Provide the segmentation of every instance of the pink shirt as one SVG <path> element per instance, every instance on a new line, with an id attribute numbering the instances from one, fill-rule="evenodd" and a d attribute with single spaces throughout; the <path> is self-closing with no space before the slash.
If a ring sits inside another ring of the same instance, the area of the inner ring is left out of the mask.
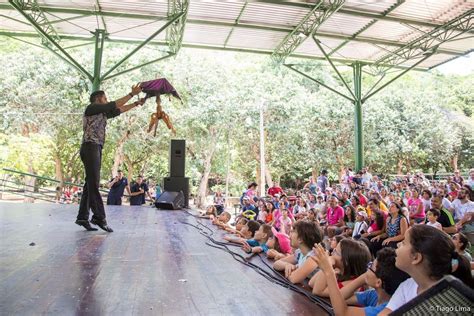
<path id="1" fill-rule="evenodd" d="M 248 197 L 252 199 L 253 199 L 253 198 L 256 194 L 255 190 L 251 189 L 248 189 L 245 194 Z"/>
<path id="2" fill-rule="evenodd" d="M 327 211 L 327 221 L 329 225 L 336 225 L 339 221 L 340 219 L 344 217 L 344 211 L 342 207 L 341 206 L 337 206 L 333 209 L 334 208 L 328 208 Z"/>
<path id="3" fill-rule="evenodd" d="M 408 201 L 408 208 L 410 213 L 410 217 L 415 218 L 425 218 L 425 212 L 423 203 L 420 197 L 416 199 L 410 198 Z M 418 209 L 419 205 L 420 204 L 422 205 L 421 210 L 421 211 L 419 214 L 415 215 Z"/>
<path id="4" fill-rule="evenodd" d="M 280 219 L 282 218 L 282 214 L 280 210 L 279 209 L 275 209 L 277 210 L 274 210 L 273 217 L 275 219 L 274 223 L 274 227 L 278 229 L 282 228 L 280 226 L 281 222 Z M 294 219 L 294 217 L 292 213 L 290 212 L 289 211 L 288 217 Z"/>
<path id="5" fill-rule="evenodd" d="M 286 220 L 282 217 L 280 219 L 280 224 L 281 232 L 286 234 L 289 235 L 291 231 L 292 225 L 292 221 L 290 217 L 287 217 Z"/>
<path id="6" fill-rule="evenodd" d="M 367 231 L 369 233 L 373 232 L 374 231 L 382 230 L 383 229 L 383 225 L 382 227 L 378 227 L 377 222 L 376 223 L 375 219 L 369 227 Z M 384 224 L 387 220 L 388 214 L 384 212 L 381 212 L 384 220 L 383 221 Z"/>

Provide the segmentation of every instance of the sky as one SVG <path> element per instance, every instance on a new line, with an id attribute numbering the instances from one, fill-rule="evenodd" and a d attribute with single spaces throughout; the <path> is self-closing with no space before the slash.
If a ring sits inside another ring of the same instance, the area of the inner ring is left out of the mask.
<path id="1" fill-rule="evenodd" d="M 461 75 L 474 74 L 474 52 L 467 55 L 459 57 L 454 60 L 435 68 L 444 74 L 457 74 Z"/>

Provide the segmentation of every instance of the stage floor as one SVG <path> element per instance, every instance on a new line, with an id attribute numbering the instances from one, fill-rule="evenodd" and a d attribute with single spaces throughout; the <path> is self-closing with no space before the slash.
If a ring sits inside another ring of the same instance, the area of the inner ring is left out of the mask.
<path id="1" fill-rule="evenodd" d="M 182 211 L 163 211 L 147 206 L 140 207 L 120 206 L 107 207 L 108 221 L 115 233 L 89 232 L 74 224 L 77 209 L 75 205 L 0 203 L 0 315 L 29 315 L 48 314 L 71 315 L 279 315 L 287 314 L 304 315 L 326 315 L 323 310 L 304 296 L 272 283 L 248 267 L 234 260 L 229 253 L 205 245 L 207 239 L 194 228 L 181 222 L 196 224 L 196 219 Z"/>

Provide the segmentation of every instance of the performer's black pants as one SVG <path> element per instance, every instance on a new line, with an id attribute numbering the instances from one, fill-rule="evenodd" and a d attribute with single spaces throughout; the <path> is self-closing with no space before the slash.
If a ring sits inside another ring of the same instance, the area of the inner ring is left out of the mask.
<path id="1" fill-rule="evenodd" d="M 105 220 L 106 217 L 103 202 L 99 191 L 100 173 L 101 166 L 102 146 L 94 143 L 82 143 L 80 151 L 80 156 L 85 168 L 85 182 L 79 210 L 77 218 L 79 220 L 89 220 L 89 209 L 91 209 L 93 214 L 93 218 L 100 220 Z"/>

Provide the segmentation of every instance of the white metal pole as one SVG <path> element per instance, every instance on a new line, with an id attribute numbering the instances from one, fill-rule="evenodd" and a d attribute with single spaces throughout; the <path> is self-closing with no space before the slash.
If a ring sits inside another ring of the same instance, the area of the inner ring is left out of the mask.
<path id="1" fill-rule="evenodd" d="M 225 194 L 226 204 L 229 200 L 229 181 L 231 156 L 230 147 L 230 131 L 228 131 L 227 138 L 227 151 L 226 170 L 226 179 Z"/>
<path id="2" fill-rule="evenodd" d="M 260 168 L 261 173 L 260 178 L 261 178 L 260 189 L 260 196 L 265 196 L 265 154 L 264 133 L 264 123 L 263 119 L 264 103 L 262 103 L 260 107 Z"/>

